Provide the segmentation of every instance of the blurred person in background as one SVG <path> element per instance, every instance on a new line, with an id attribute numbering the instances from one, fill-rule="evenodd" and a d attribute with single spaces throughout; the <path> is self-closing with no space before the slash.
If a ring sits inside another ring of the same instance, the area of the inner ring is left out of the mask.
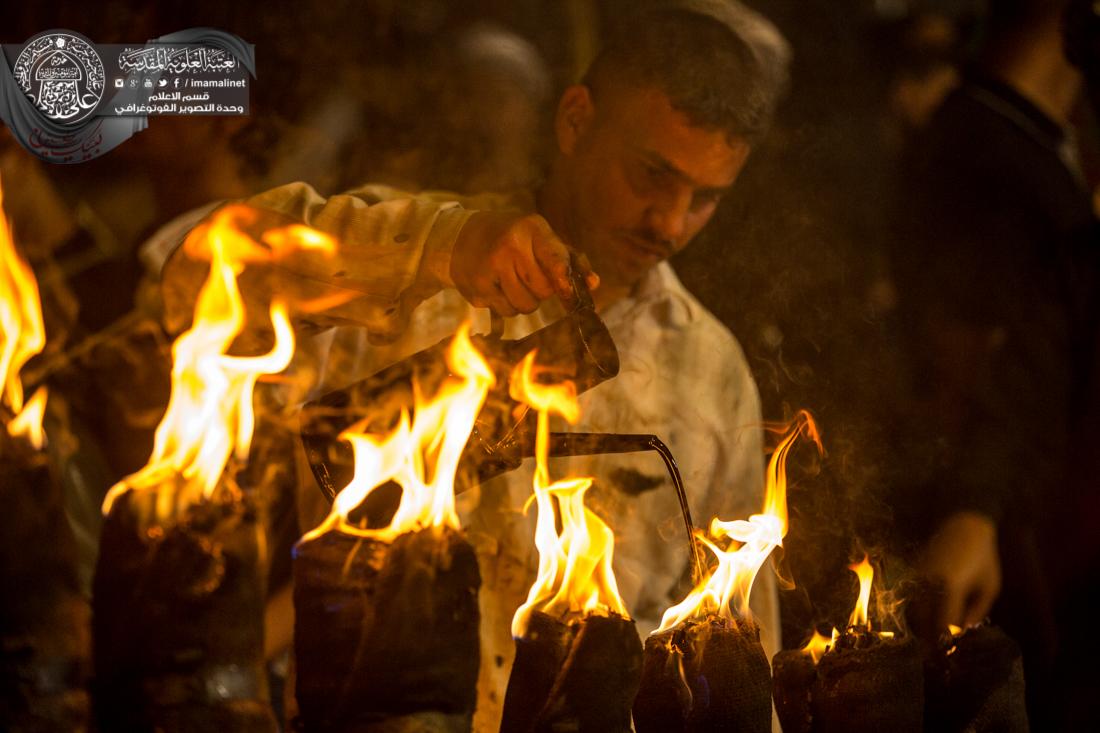
<path id="1" fill-rule="evenodd" d="M 793 456 L 801 473 L 816 472 L 814 480 L 789 486 L 790 532 L 785 542 L 785 562 L 796 587 L 780 592 L 785 647 L 800 648 L 814 626 L 843 626 L 851 610 L 851 573 L 846 567 L 868 550 L 884 559 L 881 576 L 891 588 L 910 572 L 893 551 L 893 510 L 883 489 L 909 472 L 894 443 L 896 405 L 905 391 L 895 326 L 897 289 L 889 267 L 889 241 L 893 233 L 890 203 L 903 180 L 900 169 L 904 149 L 957 79 L 957 62 L 972 25 L 971 1 L 866 2 L 861 0 L 756 0 L 752 4 L 773 19 L 794 47 L 790 92 L 771 131 L 755 150 L 735 188 L 697 243 L 672 260 L 685 285 L 732 330 L 742 343 L 758 384 L 765 415 L 781 415 L 801 407 L 812 409 L 822 428 L 828 454 L 822 461 Z"/>
<path id="2" fill-rule="evenodd" d="M 1083 730 L 1097 725 L 1094 697 L 1100 687 L 1095 636 L 1087 631 L 1097 614 L 1093 588 L 1100 577 L 1100 547 L 1093 527 L 1100 516 L 1100 463 L 1092 443 L 1100 424 L 1100 236 L 1090 183 L 1081 165 L 1081 144 L 1097 145 L 1072 124 L 1081 108 L 1085 79 L 1064 53 L 1064 0 L 999 0 L 990 5 L 981 53 L 910 151 L 908 183 L 898 207 L 899 228 L 893 258 L 913 378 L 913 467 L 923 467 L 902 501 L 902 516 L 921 519 L 927 535 L 919 566 L 943 590 L 926 619 L 926 630 L 977 623 L 990 613 L 1024 648 L 1031 725 L 1037 730 Z"/>

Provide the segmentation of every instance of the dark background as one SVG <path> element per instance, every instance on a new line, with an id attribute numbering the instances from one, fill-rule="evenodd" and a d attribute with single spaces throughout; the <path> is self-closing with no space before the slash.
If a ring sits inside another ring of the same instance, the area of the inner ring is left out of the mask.
<path id="1" fill-rule="evenodd" d="M 0 22 L 3 43 L 18 43 L 49 27 L 75 29 L 97 43 L 134 43 L 195 25 L 234 31 L 256 46 L 257 78 L 252 84 L 252 115 L 246 119 L 154 118 L 148 129 L 100 159 L 73 167 L 40 167 L 5 135 L 1 149 L 7 209 L 42 277 L 55 350 L 76 350 L 112 332 L 130 345 L 125 349 L 88 350 L 69 374 L 72 390 L 101 400 L 84 406 L 88 430 L 103 445 L 100 471 L 116 478 L 143 464 L 165 395 L 163 339 L 134 325 L 133 312 L 149 313 L 136 249 L 160 224 L 201 204 L 303 179 L 329 194 L 368 180 L 463 191 L 537 183 L 545 156 L 546 124 L 559 90 L 576 79 L 597 49 L 602 31 L 637 3 L 626 0 L 366 0 L 292 3 L 66 2 L 7 4 Z M 868 550 L 880 558 L 886 586 L 905 584 L 907 547 L 896 524 L 887 489 L 919 467 L 896 450 L 906 428 L 895 419 L 908 382 L 894 320 L 898 296 L 888 256 L 901 152 L 982 37 L 980 0 L 755 0 L 746 3 L 772 18 L 793 46 L 791 89 L 773 128 L 706 232 L 674 262 L 685 283 L 738 336 L 756 376 L 766 419 L 782 419 L 805 407 L 817 416 L 829 455 L 823 462 L 801 455 L 790 494 L 792 520 L 784 560 L 797 588 L 784 594 L 784 639 L 792 647 L 808 637 L 812 626 L 843 625 L 854 597 L 854 580 L 844 567 Z M 1079 119 L 1086 174 L 1100 181 L 1095 120 Z M 125 373 L 128 387 L 117 398 L 119 373 Z"/>

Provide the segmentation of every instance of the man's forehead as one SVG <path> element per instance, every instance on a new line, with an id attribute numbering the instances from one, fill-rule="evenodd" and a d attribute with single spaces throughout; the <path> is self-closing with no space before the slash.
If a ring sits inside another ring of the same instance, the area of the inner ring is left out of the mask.
<path id="1" fill-rule="evenodd" d="M 635 154 L 645 158 L 650 163 L 690 178 L 695 185 L 702 187 L 724 187 L 731 184 L 749 152 L 749 143 L 743 139 L 731 136 L 724 130 L 698 126 L 684 113 L 674 107 L 667 94 L 655 87 L 626 87 L 606 96 L 604 109 L 600 111 L 600 100 L 596 99 L 597 114 L 605 114 L 614 134 Z"/>

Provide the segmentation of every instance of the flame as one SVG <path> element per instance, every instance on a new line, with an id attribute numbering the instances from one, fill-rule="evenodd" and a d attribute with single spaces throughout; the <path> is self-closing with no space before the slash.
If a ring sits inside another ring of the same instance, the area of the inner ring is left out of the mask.
<path id="1" fill-rule="evenodd" d="M 534 350 L 525 357 L 513 372 L 510 384 L 510 396 L 537 409 L 536 464 L 533 485 L 537 513 L 535 541 L 539 554 L 538 571 L 525 603 L 515 612 L 512 624 L 513 637 L 522 637 L 526 632 L 531 615 L 536 609 L 560 619 L 570 615 L 627 615 L 612 568 L 614 533 L 601 518 L 584 506 L 584 495 L 592 483 L 592 478 L 574 478 L 551 482 L 548 469 L 550 412 L 556 413 L 573 425 L 579 420 L 580 412 L 574 383 L 543 384 L 537 381 Z M 559 534 L 556 524 L 555 505 L 560 516 L 561 530 Z"/>
<path id="2" fill-rule="evenodd" d="M 9 422 L 8 429 L 10 434 L 14 437 L 24 436 L 35 450 L 39 450 L 45 445 L 45 433 L 43 427 L 43 421 L 48 392 L 46 386 L 40 386 L 32 397 L 25 405 L 22 411 Z"/>
<path id="3" fill-rule="evenodd" d="M 886 640 L 895 638 L 895 633 L 891 631 L 873 631 L 869 615 L 870 599 L 874 570 L 867 554 L 861 562 L 850 565 L 849 569 L 856 573 L 860 583 L 860 592 L 849 620 L 846 634 L 858 635 L 864 631 L 873 633 L 880 639 Z M 822 656 L 834 648 L 842 635 L 834 626 L 831 638 L 826 637 L 815 630 L 813 638 L 802 648 L 803 652 L 810 654 L 815 665 L 819 662 Z"/>
<path id="4" fill-rule="evenodd" d="M 960 636 L 964 630 L 962 627 L 952 624 L 948 624 L 948 629 L 951 636 L 954 637 Z"/>
<path id="5" fill-rule="evenodd" d="M 102 510 L 108 513 L 117 497 L 129 490 L 156 490 L 155 519 L 165 522 L 195 502 L 213 497 L 232 454 L 239 462 L 247 459 L 255 422 L 252 400 L 255 384 L 261 375 L 278 373 L 287 367 L 294 353 L 294 338 L 286 305 L 277 301 L 270 305 L 270 317 L 276 340 L 270 353 L 253 357 L 230 356 L 227 352 L 245 325 L 245 309 L 236 280 L 248 262 L 271 262 L 289 253 L 296 241 L 301 248 L 323 247 L 327 254 L 336 251 L 334 241 L 317 232 L 305 236 L 300 227 L 289 227 L 269 236 L 283 237 L 283 249 L 264 247 L 239 228 L 255 220 L 257 213 L 240 205 L 221 209 L 210 222 L 194 230 L 183 245 L 190 255 L 210 259 L 210 273 L 198 295 L 192 327 L 178 338 L 172 348 L 171 394 L 168 407 L 156 431 L 153 453 L 145 467 L 116 484 L 108 493 Z"/>
<path id="6" fill-rule="evenodd" d="M 871 625 L 868 613 L 870 602 L 870 596 L 874 571 L 867 554 L 860 563 L 850 565 L 848 569 L 856 573 L 859 580 L 860 589 L 858 598 L 849 619 L 848 626 L 857 628 L 864 627 L 871 632 Z"/>
<path id="7" fill-rule="evenodd" d="M 810 654 L 815 665 L 818 663 L 823 655 L 831 649 L 838 635 L 837 631 L 834 627 L 831 638 L 820 633 L 815 629 L 813 636 L 801 650 L 804 653 Z"/>
<path id="8" fill-rule="evenodd" d="M 24 437 L 36 449 L 42 449 L 45 438 L 41 423 L 47 394 L 44 387 L 40 388 L 29 402 L 25 404 L 23 387 L 19 374 L 24 365 L 45 347 L 45 332 L 37 283 L 30 267 L 17 253 L 8 223 L 0 212 L 0 406 L 6 406 L 14 416 L 6 426 L 11 437 Z M 0 207 L 3 202 L 2 186 L 0 188 Z"/>
<path id="9" fill-rule="evenodd" d="M 747 520 L 722 521 L 714 517 L 709 528 L 709 537 L 697 529 L 696 538 L 715 556 L 717 563 L 685 599 L 665 612 L 656 634 L 692 619 L 702 619 L 713 613 L 732 620 L 735 615 L 746 618 L 750 617 L 749 600 L 752 586 L 760 568 L 775 547 L 781 546 L 788 527 L 786 493 L 786 459 L 798 436 L 806 435 L 823 451 L 816 425 L 808 412 L 803 410 L 798 413 L 787 428 L 787 433 L 771 456 L 766 474 L 766 490 L 763 513 L 753 515 Z"/>
<path id="10" fill-rule="evenodd" d="M 454 481 L 460 458 L 488 392 L 495 382 L 494 373 L 469 340 L 469 327 L 467 323 L 459 329 L 447 354 L 448 368 L 462 380 L 449 379 L 432 400 L 426 400 L 414 389 L 414 413 L 411 423 L 407 413 L 403 413 L 395 430 L 385 437 L 376 437 L 351 429 L 340 436 L 352 444 L 355 468 L 352 480 L 336 497 L 331 513 L 321 525 L 302 537 L 305 542 L 333 529 L 355 535 L 390 541 L 402 533 L 430 527 L 460 528 L 454 501 Z M 347 517 L 374 489 L 391 480 L 403 487 L 400 504 L 389 526 L 381 529 L 368 529 L 355 526 Z"/>

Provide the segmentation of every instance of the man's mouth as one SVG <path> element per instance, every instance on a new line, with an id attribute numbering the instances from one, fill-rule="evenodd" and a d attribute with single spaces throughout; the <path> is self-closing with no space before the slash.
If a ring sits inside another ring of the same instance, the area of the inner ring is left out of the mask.
<path id="1" fill-rule="evenodd" d="M 624 239 L 633 250 L 645 256 L 658 260 L 667 259 L 672 253 L 672 249 L 668 246 L 662 243 L 650 239 L 627 234 Z"/>

